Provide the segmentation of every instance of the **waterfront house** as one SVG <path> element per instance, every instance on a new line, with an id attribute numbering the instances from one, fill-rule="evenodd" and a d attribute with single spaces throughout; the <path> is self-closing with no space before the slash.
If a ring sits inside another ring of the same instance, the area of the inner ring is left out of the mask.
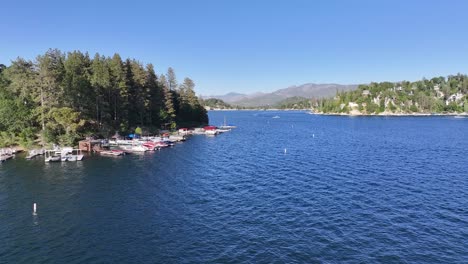
<path id="1" fill-rule="evenodd" d="M 458 92 L 455 94 L 450 95 L 448 99 L 446 101 L 446 105 L 448 105 L 452 102 L 456 102 L 461 100 L 464 97 L 463 93 Z"/>

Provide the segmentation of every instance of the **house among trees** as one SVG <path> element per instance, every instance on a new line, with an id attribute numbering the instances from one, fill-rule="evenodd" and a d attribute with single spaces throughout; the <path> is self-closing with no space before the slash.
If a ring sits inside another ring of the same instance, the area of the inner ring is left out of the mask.
<path id="1" fill-rule="evenodd" d="M 364 90 L 362 93 L 363 96 L 367 96 L 371 95 L 370 91 L 368 90 Z"/>

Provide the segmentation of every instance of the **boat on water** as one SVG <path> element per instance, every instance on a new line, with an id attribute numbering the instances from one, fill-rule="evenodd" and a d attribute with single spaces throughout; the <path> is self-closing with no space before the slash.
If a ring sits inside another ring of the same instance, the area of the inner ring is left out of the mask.
<path id="1" fill-rule="evenodd" d="M 159 149 L 165 147 L 166 147 L 170 146 L 162 141 L 148 141 L 143 143 L 142 142 L 142 146 L 146 148 L 150 151 L 154 151 L 159 150 Z"/>
<path id="2" fill-rule="evenodd" d="M 109 156 L 119 156 L 126 155 L 126 152 L 121 150 L 109 150 L 108 151 L 104 151 L 98 152 L 102 155 Z"/>
<path id="3" fill-rule="evenodd" d="M 121 146 L 121 147 L 124 151 L 135 152 L 145 152 L 149 150 L 149 149 L 141 145 L 132 145 L 130 146 Z"/>
<path id="4" fill-rule="evenodd" d="M 218 128 L 217 131 L 219 133 L 223 133 L 231 131 L 231 129 L 222 128 Z"/>
<path id="5" fill-rule="evenodd" d="M 216 126 L 205 126 L 204 128 L 206 136 L 207 135 L 215 135 L 219 134 L 219 132 Z"/>
<path id="6" fill-rule="evenodd" d="M 186 139 L 187 138 L 183 135 L 171 135 L 167 138 L 171 141 L 178 142 L 185 141 Z"/>
<path id="7" fill-rule="evenodd" d="M 71 149 L 71 152 L 70 149 L 66 149 L 62 151 L 60 155 L 61 157 L 61 161 L 81 161 L 84 157 L 83 153 L 82 155 L 80 149 Z"/>
<path id="8" fill-rule="evenodd" d="M 457 115 L 453 117 L 459 119 L 467 118 L 467 116 Z"/>
<path id="9" fill-rule="evenodd" d="M 224 122 L 220 127 L 219 125 L 218 129 L 225 130 L 229 130 L 235 128 L 236 128 L 236 126 L 227 124 L 226 121 L 226 117 L 224 117 Z"/>
<path id="10" fill-rule="evenodd" d="M 280 116 L 276 116 L 278 115 L 274 116 L 271 118 L 276 119 L 280 118 Z"/>
<path id="11" fill-rule="evenodd" d="M 61 157 L 59 156 L 51 156 L 53 155 L 50 156 L 45 158 L 45 162 L 57 162 L 61 161 Z"/>
<path id="12" fill-rule="evenodd" d="M 52 149 L 54 150 L 45 150 L 44 154 L 45 156 L 44 160 L 46 161 L 44 162 L 60 162 L 61 160 L 61 156 L 56 154 L 56 149 Z"/>
<path id="13" fill-rule="evenodd" d="M 192 132 L 193 135 L 203 135 L 205 134 L 205 130 L 202 128 L 195 128 Z"/>

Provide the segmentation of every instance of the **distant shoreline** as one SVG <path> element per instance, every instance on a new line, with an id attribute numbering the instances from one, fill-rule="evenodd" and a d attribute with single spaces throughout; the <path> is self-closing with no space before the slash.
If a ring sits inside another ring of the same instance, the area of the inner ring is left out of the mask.
<path id="1" fill-rule="evenodd" d="M 425 117 L 446 116 L 461 116 L 468 117 L 468 113 L 388 113 L 370 114 L 366 114 L 358 113 L 360 114 L 352 113 L 354 114 L 348 113 L 312 113 L 317 115 L 336 116 L 381 116 L 386 117 L 384 116 L 399 117 Z"/>
<path id="2" fill-rule="evenodd" d="M 266 109 L 261 108 L 257 109 L 211 109 L 206 111 L 309 111 L 310 113 L 311 109 Z"/>
<path id="3" fill-rule="evenodd" d="M 207 111 L 286 111 L 305 111 L 315 115 L 334 116 L 377 116 L 408 117 L 423 117 L 446 116 L 461 116 L 468 117 L 468 112 L 458 113 L 391 113 L 387 112 L 376 114 L 351 113 L 330 113 L 312 112 L 311 109 L 211 109 Z"/>
<path id="4" fill-rule="evenodd" d="M 384 113 L 374 114 L 352 113 L 327 113 L 313 112 L 309 109 L 211 109 L 210 111 L 222 112 L 225 111 L 282 111 L 286 112 L 291 111 L 302 111 L 307 112 L 314 115 L 331 116 L 337 116 L 360 117 L 434 117 L 455 116 L 462 116 L 468 118 L 468 113 L 465 112 L 461 113 Z"/>

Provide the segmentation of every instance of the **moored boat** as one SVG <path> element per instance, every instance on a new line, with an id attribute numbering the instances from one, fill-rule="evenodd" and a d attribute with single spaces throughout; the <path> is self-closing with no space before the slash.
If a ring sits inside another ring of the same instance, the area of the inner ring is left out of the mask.
<path id="1" fill-rule="evenodd" d="M 205 126 L 204 128 L 206 136 L 207 135 L 215 135 L 219 134 L 219 131 L 218 131 L 216 126 Z"/>
<path id="2" fill-rule="evenodd" d="M 236 128 L 236 126 L 227 124 L 226 121 L 226 117 L 224 117 L 224 123 L 220 126 L 217 128 L 222 130 L 226 130 L 230 131 L 230 129 Z M 226 132 L 228 131 L 223 131 Z"/>
<path id="3" fill-rule="evenodd" d="M 133 145 L 131 146 L 121 146 L 122 149 L 126 151 L 133 152 L 145 152 L 149 150 L 149 149 L 141 145 Z"/>
<path id="4" fill-rule="evenodd" d="M 49 156 L 45 158 L 45 162 L 56 162 L 61 161 L 61 157 L 59 156 Z"/>
<path id="5" fill-rule="evenodd" d="M 61 161 L 61 157 L 60 155 L 56 155 L 56 149 L 52 149 L 54 150 L 47 150 L 44 152 L 45 156 L 44 160 L 46 161 L 44 162 L 57 162 Z"/>
<path id="6" fill-rule="evenodd" d="M 98 152 L 102 155 L 111 156 L 121 156 L 126 154 L 126 152 L 121 150 L 109 150 L 108 151 L 104 151 Z"/>

